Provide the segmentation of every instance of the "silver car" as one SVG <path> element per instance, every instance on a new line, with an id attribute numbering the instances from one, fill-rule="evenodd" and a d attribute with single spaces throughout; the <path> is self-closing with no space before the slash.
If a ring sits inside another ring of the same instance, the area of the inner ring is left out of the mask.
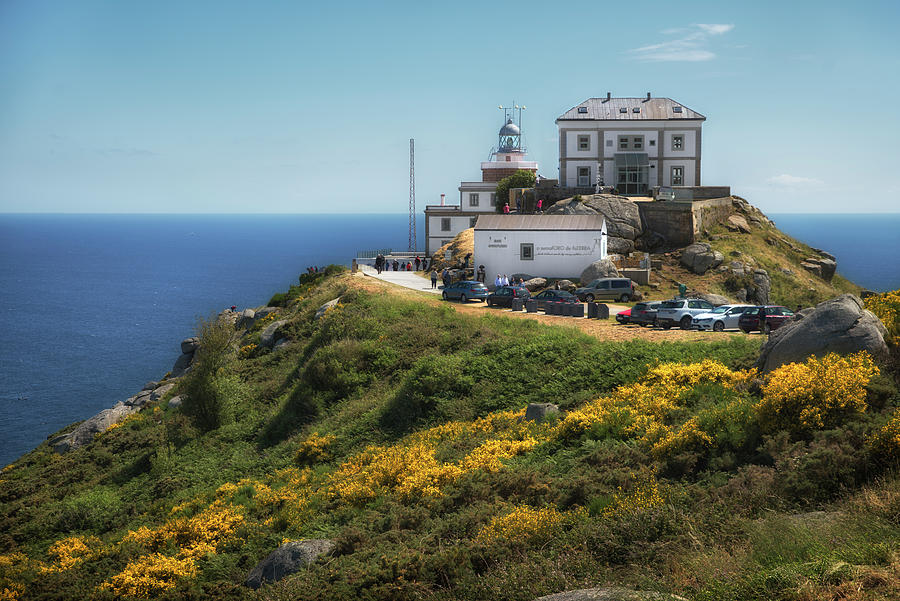
<path id="1" fill-rule="evenodd" d="M 755 309 L 753 305 L 722 305 L 709 312 L 702 313 L 694 316 L 691 323 L 692 327 L 700 330 L 721 332 L 727 329 L 739 329 L 738 321 L 741 315 L 748 310 Z"/>

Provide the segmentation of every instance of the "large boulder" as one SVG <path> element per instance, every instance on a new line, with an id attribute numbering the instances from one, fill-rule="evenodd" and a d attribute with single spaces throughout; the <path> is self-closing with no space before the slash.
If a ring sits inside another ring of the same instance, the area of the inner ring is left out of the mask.
<path id="1" fill-rule="evenodd" d="M 681 263 L 695 273 L 702 276 L 708 270 L 719 266 L 724 261 L 724 256 L 719 251 L 713 251 L 710 245 L 706 243 L 697 243 L 687 246 L 682 252 L 681 259 Z"/>
<path id="2" fill-rule="evenodd" d="M 273 347 L 276 341 L 276 334 L 279 328 L 288 323 L 288 320 L 278 320 L 268 325 L 261 333 L 260 338 L 260 346 L 271 348 Z"/>
<path id="3" fill-rule="evenodd" d="M 598 278 L 615 277 L 620 277 L 614 262 L 607 258 L 592 263 L 581 273 L 580 280 L 581 284 L 585 285 Z"/>
<path id="4" fill-rule="evenodd" d="M 550 415 L 559 413 L 559 406 L 551 403 L 531 403 L 527 406 L 524 418 L 527 421 L 535 421 L 539 422 L 544 420 Z"/>
<path id="5" fill-rule="evenodd" d="M 181 377 L 189 371 L 192 362 L 195 354 L 193 352 L 189 353 L 182 353 L 175 362 L 171 371 L 170 378 L 176 378 Z"/>
<path id="6" fill-rule="evenodd" d="M 325 539 L 311 539 L 307 540 L 286 542 L 272 552 L 251 571 L 245 582 L 245 586 L 256 590 L 266 582 L 276 582 L 287 576 L 296 572 L 313 562 L 320 556 L 331 552 L 336 545 L 333 541 Z"/>
<path id="7" fill-rule="evenodd" d="M 140 410 L 139 407 L 120 402 L 113 407 L 102 411 L 78 425 L 73 431 L 50 440 L 50 444 L 54 451 L 61 454 L 82 446 L 92 441 L 96 435 L 103 432 L 112 425 L 121 421 L 130 415 Z"/>
<path id="8" fill-rule="evenodd" d="M 556 202 L 545 211 L 547 214 L 570 215 L 590 215 L 599 214 L 604 216 L 606 220 L 608 236 L 608 252 L 627 254 L 635 250 L 635 241 L 642 236 L 643 232 L 639 209 L 636 203 L 624 197 L 606 194 L 584 195 L 580 201 L 571 198 Z"/>
<path id="9" fill-rule="evenodd" d="M 750 233 L 751 231 L 746 219 L 742 215 L 730 215 L 727 219 L 725 225 L 729 230 L 745 233 Z"/>
<path id="10" fill-rule="evenodd" d="M 544 278 L 537 277 L 539 278 L 531 278 L 524 282 L 523 286 L 531 292 L 544 288 L 547 284 L 547 280 Z"/>
<path id="11" fill-rule="evenodd" d="M 767 271 L 763 269 L 755 269 L 752 277 L 754 283 L 752 289 L 748 290 L 747 299 L 761 305 L 769 304 L 770 300 L 771 284 Z"/>
<path id="12" fill-rule="evenodd" d="M 609 236 L 607 242 L 607 249 L 609 253 L 621 254 L 626 255 L 635 251 L 636 247 L 635 242 L 631 240 L 619 237 Z"/>
<path id="13" fill-rule="evenodd" d="M 640 591 L 619 587 L 603 587 L 562 592 L 540 597 L 535 601 L 685 601 L 684 597 L 663 593 L 644 591 Z"/>
<path id="14" fill-rule="evenodd" d="M 155 402 L 161 399 L 167 393 L 175 387 L 175 383 L 169 383 L 158 387 L 154 389 L 150 395 L 149 400 L 151 402 Z"/>
<path id="15" fill-rule="evenodd" d="M 195 352 L 200 346 L 200 341 L 198 337 L 191 337 L 184 339 L 181 343 L 181 350 L 183 354 L 189 354 Z"/>
<path id="16" fill-rule="evenodd" d="M 721 295 L 710 293 L 702 293 L 696 295 L 696 297 L 707 301 L 715 306 L 725 305 L 728 304 L 732 304 L 732 301 L 726 297 Z"/>
<path id="17" fill-rule="evenodd" d="M 810 356 L 822 356 L 831 352 L 847 354 L 865 350 L 877 357 L 885 355 L 888 351 L 884 338 L 886 329 L 879 319 L 864 307 L 863 302 L 853 294 L 846 294 L 820 303 L 811 311 L 804 310 L 804 318 L 790 321 L 774 332 L 762 347 L 757 366 L 764 373 L 787 363 L 802 361 Z"/>
<path id="18" fill-rule="evenodd" d="M 573 292 L 576 288 L 575 284 L 571 281 L 567 279 L 563 279 L 558 281 L 559 289 L 564 290 L 569 292 Z"/>

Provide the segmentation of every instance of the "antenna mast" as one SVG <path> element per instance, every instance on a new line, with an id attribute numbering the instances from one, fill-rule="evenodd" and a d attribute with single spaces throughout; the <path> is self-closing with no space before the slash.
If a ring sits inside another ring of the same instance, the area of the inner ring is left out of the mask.
<path id="1" fill-rule="evenodd" d="M 414 150 L 414 139 L 410 138 L 410 172 L 409 195 L 409 237 L 408 248 L 409 252 L 415 252 L 417 247 L 416 233 L 415 194 Z"/>

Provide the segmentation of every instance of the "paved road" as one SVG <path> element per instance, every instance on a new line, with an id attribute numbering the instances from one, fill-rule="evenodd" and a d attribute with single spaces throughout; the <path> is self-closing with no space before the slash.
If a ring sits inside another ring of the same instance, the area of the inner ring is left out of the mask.
<path id="1" fill-rule="evenodd" d="M 430 280 L 420 276 L 421 272 L 395 271 L 384 271 L 379 275 L 374 268 L 364 265 L 360 265 L 359 268 L 365 275 L 411 289 L 437 294 L 441 294 L 441 289 L 432 289 Z"/>

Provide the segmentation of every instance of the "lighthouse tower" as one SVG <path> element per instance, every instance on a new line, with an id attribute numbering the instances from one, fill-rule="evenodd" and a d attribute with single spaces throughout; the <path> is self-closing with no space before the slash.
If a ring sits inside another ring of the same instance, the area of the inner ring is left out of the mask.
<path id="1" fill-rule="evenodd" d="M 522 142 L 521 123 L 521 114 L 525 107 L 515 105 L 511 108 L 499 107 L 505 111 L 505 123 L 498 132 L 498 146 L 492 151 L 491 160 L 481 163 L 482 177 L 482 182 L 497 182 L 519 170 L 537 172 L 538 166 L 536 162 L 526 160 L 526 150 Z M 514 120 L 514 116 L 518 116 L 518 124 Z"/>

